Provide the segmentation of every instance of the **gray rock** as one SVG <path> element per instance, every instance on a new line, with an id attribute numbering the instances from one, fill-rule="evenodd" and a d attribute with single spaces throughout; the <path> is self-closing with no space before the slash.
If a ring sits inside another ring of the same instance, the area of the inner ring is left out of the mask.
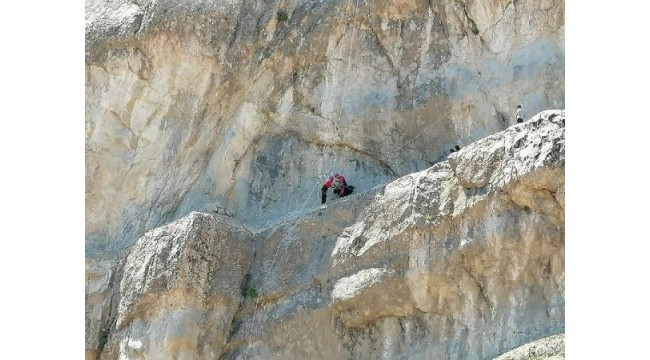
<path id="1" fill-rule="evenodd" d="M 495 360 L 565 360 L 565 337 L 563 333 L 538 340 L 521 346 L 493 359 Z"/>
<path id="2" fill-rule="evenodd" d="M 112 297 L 118 297 L 111 316 L 115 318 L 100 356 L 105 359 L 129 358 L 248 359 L 377 359 L 489 359 L 532 341 L 564 332 L 564 201 L 564 111 L 549 111 L 537 115 L 528 121 L 467 146 L 446 161 L 366 192 L 332 201 L 326 209 L 310 210 L 251 234 L 232 217 L 196 213 L 144 235 L 128 254 Z M 86 308 L 98 309 L 112 293 L 105 290 L 108 278 L 93 277 L 86 291 L 98 295 L 98 304 Z M 491 159 L 485 171 L 476 167 L 471 159 Z M 245 285 L 256 296 L 242 298 L 239 292 Z M 93 355 L 93 341 L 87 341 L 87 354 Z M 251 240 L 256 244 L 254 259 Z M 563 345 L 551 346 L 557 352 Z"/>
<path id="3" fill-rule="evenodd" d="M 218 358 L 228 336 L 232 321 L 242 298 L 242 290 L 253 255 L 252 233 L 230 218 L 195 212 L 180 220 L 147 233 L 136 244 L 129 253 L 124 264 L 120 284 L 114 289 L 119 296 L 114 316 L 115 320 L 108 342 L 103 349 L 102 358 L 139 358 L 143 357 L 162 358 Z M 87 337 L 94 334 L 87 331 Z"/>
<path id="4" fill-rule="evenodd" d="M 446 359 L 491 358 L 509 349 L 537 339 L 564 331 L 564 211 L 557 194 L 564 187 L 564 111 L 541 113 L 526 123 L 514 126 L 483 141 L 468 145 L 455 155 L 455 165 L 446 162 L 407 176 L 367 193 L 356 195 L 331 203 L 326 210 L 312 212 L 257 234 L 257 255 L 250 282 L 260 290 L 260 301 L 246 305 L 240 314 L 240 325 L 229 341 L 233 348 L 224 355 L 225 359 L 245 358 L 268 359 L 281 358 L 354 359 Z M 470 159 L 495 159 L 489 170 L 474 175 Z M 461 180 L 465 177 L 484 182 L 483 186 L 466 188 Z M 505 139 L 521 139 L 516 146 L 512 145 L 496 146 Z"/>
<path id="5" fill-rule="evenodd" d="M 510 126 L 515 104 L 522 104 L 530 115 L 548 108 L 564 108 L 564 1 L 553 0 L 506 3 L 492 0 L 447 2 L 403 1 L 352 3 L 345 1 L 162 1 L 86 0 L 86 250 L 89 255 L 126 250 L 147 231 L 204 208 L 206 204 L 217 203 L 252 228 L 258 229 L 283 219 L 298 209 L 311 209 L 319 204 L 317 190 L 328 174 L 342 172 L 360 192 L 444 160 L 447 150 L 457 144 L 465 145 Z M 280 21 L 278 11 L 285 11 L 289 19 Z"/>

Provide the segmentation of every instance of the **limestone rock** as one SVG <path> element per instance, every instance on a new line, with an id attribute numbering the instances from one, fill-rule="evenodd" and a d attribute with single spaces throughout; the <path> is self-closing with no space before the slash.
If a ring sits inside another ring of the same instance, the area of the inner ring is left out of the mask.
<path id="1" fill-rule="evenodd" d="M 461 0 L 450 2 L 415 0 L 356 2 L 338 0 L 246 1 L 86 0 L 86 357 L 108 359 L 139 358 L 222 359 L 446 359 L 491 358 L 517 346 L 564 331 L 564 111 L 546 111 L 513 126 L 514 107 L 521 103 L 527 114 L 564 107 L 564 1 Z M 318 210 L 321 181 L 334 172 L 343 173 L 356 188 L 352 196 L 328 202 L 328 209 Z M 257 298 L 241 297 L 243 283 Z M 463 149 L 450 155 L 448 149 L 458 145 Z"/>
<path id="2" fill-rule="evenodd" d="M 119 299 L 115 311 L 115 321 L 102 358 L 219 358 L 231 326 L 231 322 L 239 306 L 243 284 L 253 256 L 252 233 L 233 220 L 225 217 L 194 212 L 184 218 L 145 234 L 130 251 L 123 266 L 121 280 L 118 287 Z"/>
<path id="3" fill-rule="evenodd" d="M 559 335 L 555 335 L 526 344 L 497 357 L 493 360 L 565 360 L 565 338 L 563 333 Z"/>
<path id="4" fill-rule="evenodd" d="M 260 229 L 284 218 L 294 210 L 317 205 L 317 189 L 326 176 L 336 171 L 344 173 L 360 192 L 442 161 L 454 145 L 464 146 L 511 125 L 515 106 L 522 103 L 527 113 L 564 107 L 564 0 L 514 2 L 493 0 L 430 2 L 421 0 L 366 2 L 300 0 L 291 2 L 269 1 L 215 1 L 86 0 L 86 247 L 88 255 L 126 250 L 145 232 L 201 209 L 208 203 L 217 203 L 252 228 Z"/>
<path id="5" fill-rule="evenodd" d="M 562 112 L 552 111 L 544 111 L 535 116 L 525 123 L 514 126 L 505 131 L 487 137 L 476 142 L 471 145 L 471 150 L 465 149 L 450 155 L 449 163 L 462 186 L 466 188 L 480 188 L 489 184 L 502 186 L 526 172 L 531 172 L 541 168 L 552 169 L 556 166 L 564 166 L 564 116 Z M 562 180 L 556 177 L 545 177 L 536 181 L 556 182 L 548 185 L 554 193 Z M 508 157 L 513 159 L 509 161 L 502 161 Z M 537 184 L 540 188 L 543 184 Z"/>
<path id="6" fill-rule="evenodd" d="M 467 146 L 449 160 L 367 192 L 338 200 L 324 210 L 311 212 L 259 233 L 256 238 L 258 256 L 253 265 L 251 284 L 259 290 L 260 300 L 246 304 L 236 321 L 238 329 L 231 338 L 223 359 L 247 358 L 252 359 L 304 358 L 323 359 L 447 359 L 490 358 L 522 344 L 564 331 L 564 206 L 557 200 L 564 183 L 564 111 L 551 111 L 540 114 L 524 124 L 511 127 L 490 139 Z M 490 171 L 473 174 L 468 160 L 478 158 L 495 159 Z M 486 183 L 481 187 L 464 187 L 462 178 L 477 179 Z M 504 139 L 522 139 L 504 147 L 493 146 Z"/>
<path id="7" fill-rule="evenodd" d="M 118 260 L 110 257 L 96 258 L 87 258 L 85 267 L 85 343 L 86 359 L 96 359 L 105 345 L 111 330 L 109 321 L 116 296 L 115 286 L 116 278 L 119 283 Z"/>
<path id="8" fill-rule="evenodd" d="M 333 306 L 341 312 L 341 319 L 346 327 L 353 327 L 370 323 L 373 320 L 389 316 L 398 317 L 404 317 L 413 314 L 415 307 L 409 289 L 403 278 L 395 275 L 394 271 L 383 269 L 372 268 L 362 270 L 351 276 L 339 279 L 334 286 L 331 296 Z"/>
<path id="9" fill-rule="evenodd" d="M 132 358 L 243 359 L 475 359 L 493 358 L 523 344 L 564 332 L 565 299 L 564 294 L 564 111 L 548 111 L 466 147 L 445 161 L 382 186 L 330 202 L 329 208 L 306 211 L 252 234 L 231 217 L 196 213 L 146 234 L 130 251 L 123 265 L 114 271 L 111 264 L 96 265 L 97 273 L 114 272 L 112 293 L 106 289 L 112 277 L 94 277 L 87 290 L 98 302 L 88 309 L 100 309 L 110 303 L 109 316 L 91 316 L 99 325 L 108 324 L 107 341 L 100 354 L 102 359 Z M 492 159 L 486 171 L 475 166 L 471 159 Z M 89 358 L 100 352 L 87 339 Z M 241 298 L 240 291 L 245 286 L 256 296 Z M 524 350 L 525 354 L 547 354 L 546 350 Z M 563 346 L 552 343 L 552 352 L 557 355 Z"/>

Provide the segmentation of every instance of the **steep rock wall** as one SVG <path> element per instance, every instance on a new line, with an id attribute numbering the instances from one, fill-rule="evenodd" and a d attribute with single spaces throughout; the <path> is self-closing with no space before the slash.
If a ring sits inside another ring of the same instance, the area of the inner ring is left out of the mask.
<path id="1" fill-rule="evenodd" d="M 564 108 L 564 2 L 560 0 L 531 1 L 473 0 L 444 1 L 396 0 L 378 2 L 301 0 L 234 1 L 86 0 L 86 247 L 89 254 L 128 249 L 144 232 L 207 206 L 225 206 L 250 227 L 260 228 L 296 210 L 317 204 L 318 184 L 334 170 L 344 173 L 362 191 L 443 160 L 452 146 L 467 144 L 508 126 L 515 104 L 522 103 L 529 114 L 548 108 Z"/>
<path id="2" fill-rule="evenodd" d="M 564 334 L 560 334 L 541 339 L 522 346 L 497 357 L 493 360 L 565 360 L 565 338 Z"/>
<path id="3" fill-rule="evenodd" d="M 564 111 L 546 111 L 528 121 L 477 141 L 432 167 L 363 193 L 332 201 L 326 209 L 307 211 L 253 234 L 241 229 L 216 236 L 224 228 L 242 229 L 233 219 L 195 213 L 171 227 L 179 234 L 197 233 L 191 219 L 203 219 L 200 235 L 179 237 L 164 228 L 143 237 L 132 249 L 110 291 L 98 281 L 93 288 L 96 299 L 116 298 L 112 316 L 99 318 L 99 323 L 109 323 L 103 359 L 179 356 L 186 359 L 488 359 L 535 340 L 564 332 Z M 217 319 L 203 313 L 186 315 L 198 298 L 204 299 L 208 287 L 212 296 L 225 296 L 209 279 L 224 265 L 232 264 L 238 258 L 236 275 L 225 277 L 228 303 L 219 307 Z M 191 239 L 200 244 L 223 244 L 218 251 L 196 251 L 198 246 L 175 247 L 179 239 Z M 191 258 L 197 254 L 215 254 L 215 261 L 193 263 L 170 260 Z M 205 321 L 191 332 L 178 318 Z M 254 291 L 258 296 L 239 297 L 234 290 L 237 285 Z M 255 257 L 251 260 L 245 243 L 255 242 Z M 87 355 L 98 351 L 87 337 Z M 180 249 L 164 261 L 161 255 L 174 248 Z M 182 272 L 182 263 L 195 270 Z M 177 273 L 187 274 L 179 282 Z"/>
<path id="4" fill-rule="evenodd" d="M 487 359 L 528 342 L 564 331 L 564 112 L 545 112 L 527 122 L 481 140 L 451 155 L 449 159 L 426 170 L 406 176 L 370 192 L 332 204 L 322 214 L 317 211 L 257 235 L 258 251 L 251 282 L 262 296 L 240 312 L 240 330 L 231 338 L 231 349 L 223 358 L 271 359 L 292 358 L 336 359 Z"/>
<path id="5" fill-rule="evenodd" d="M 219 357 L 230 331 L 231 324 L 241 299 L 241 286 L 245 281 L 253 256 L 252 232 L 231 219 L 223 216 L 193 212 L 182 219 L 149 232 L 139 239 L 122 262 L 113 268 L 113 273 L 117 274 L 117 281 L 99 283 L 87 290 L 86 309 L 86 359 L 95 359 L 101 353 L 102 358 L 123 359 L 153 358 L 157 359 L 176 358 L 195 358 L 214 359 Z"/>

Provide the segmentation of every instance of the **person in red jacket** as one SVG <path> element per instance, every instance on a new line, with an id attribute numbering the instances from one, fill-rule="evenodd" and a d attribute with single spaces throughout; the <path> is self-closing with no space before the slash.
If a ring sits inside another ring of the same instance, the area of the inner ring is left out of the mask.
<path id="1" fill-rule="evenodd" d="M 345 189 L 347 186 L 347 184 L 345 179 L 346 178 L 341 175 L 337 173 L 335 173 L 334 177 L 336 178 L 337 182 L 337 186 L 334 190 L 334 193 L 340 196 L 340 197 L 345 196 Z"/>
<path id="2" fill-rule="evenodd" d="M 337 182 L 334 193 L 340 197 L 343 197 L 351 194 L 353 191 L 355 187 L 347 184 L 345 177 L 337 173 L 333 176 L 336 178 Z"/>
<path id="3" fill-rule="evenodd" d="M 331 175 L 323 185 L 321 189 L 322 196 L 321 199 L 321 204 L 325 204 L 327 191 L 333 184 L 333 180 L 335 179 Z"/>

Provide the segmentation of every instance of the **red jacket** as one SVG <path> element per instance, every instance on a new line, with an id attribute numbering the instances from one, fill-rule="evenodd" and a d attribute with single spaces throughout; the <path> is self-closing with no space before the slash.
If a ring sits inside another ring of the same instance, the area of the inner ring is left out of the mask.
<path id="1" fill-rule="evenodd" d="M 332 185 L 333 181 L 333 177 L 331 175 L 324 184 L 323 187 L 328 188 L 330 188 Z"/>
<path id="2" fill-rule="evenodd" d="M 336 177 L 342 185 L 347 186 L 347 184 L 345 178 L 341 175 L 337 175 L 339 174 L 335 175 Z"/>

